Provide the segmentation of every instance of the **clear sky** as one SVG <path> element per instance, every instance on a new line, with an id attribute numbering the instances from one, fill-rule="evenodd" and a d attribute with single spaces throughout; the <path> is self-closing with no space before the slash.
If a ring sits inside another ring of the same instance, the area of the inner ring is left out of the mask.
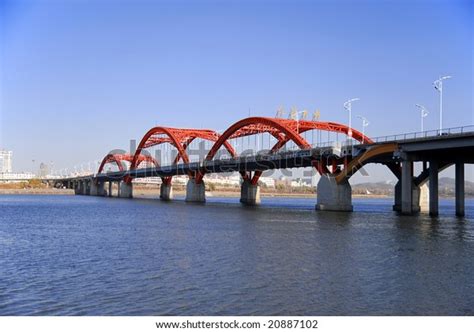
<path id="1" fill-rule="evenodd" d="M 452 75 L 453 79 L 445 82 L 445 127 L 474 124 L 473 97 L 473 38 L 474 18 L 472 1 L 207 1 L 0 1 L 0 36 L 1 78 L 0 147 L 14 151 L 14 172 L 38 168 L 38 161 L 54 162 L 56 168 L 70 167 L 86 161 L 101 159 L 112 148 L 127 148 L 130 139 L 138 139 L 153 125 L 223 129 L 239 119 L 251 115 L 273 116 L 280 105 L 321 110 L 321 119 L 346 123 L 348 117 L 341 104 L 352 96 L 362 98 L 353 108 L 354 115 L 361 114 L 369 118 L 368 135 L 375 136 L 419 130 L 419 114 L 413 104 L 422 103 L 431 111 L 425 122 L 426 129 L 436 129 L 438 125 L 438 95 L 431 83 L 440 75 Z"/>

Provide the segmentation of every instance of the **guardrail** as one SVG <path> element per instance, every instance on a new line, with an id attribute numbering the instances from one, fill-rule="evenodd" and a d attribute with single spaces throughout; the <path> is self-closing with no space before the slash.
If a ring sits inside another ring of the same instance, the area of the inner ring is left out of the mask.
<path id="1" fill-rule="evenodd" d="M 452 135 L 457 134 L 463 134 L 467 133 L 474 132 L 474 125 L 465 126 L 448 128 L 440 130 L 431 130 L 420 132 L 415 132 L 400 134 L 382 136 L 371 138 L 376 143 L 386 142 L 391 141 L 397 141 L 414 139 L 427 138 L 431 138 L 435 137 Z"/>
<path id="2" fill-rule="evenodd" d="M 456 135 L 470 133 L 474 133 L 474 125 L 470 125 L 466 126 L 462 126 L 458 127 L 446 128 L 441 130 L 431 130 L 420 132 L 414 132 L 381 136 L 370 138 L 376 143 L 381 143 L 393 141 L 400 141 L 414 139 L 428 138 L 432 138 L 442 136 Z M 317 143 L 311 146 L 315 148 L 328 147 L 339 147 L 359 145 L 364 143 L 351 139 L 347 140 L 339 141 L 328 141 Z"/>

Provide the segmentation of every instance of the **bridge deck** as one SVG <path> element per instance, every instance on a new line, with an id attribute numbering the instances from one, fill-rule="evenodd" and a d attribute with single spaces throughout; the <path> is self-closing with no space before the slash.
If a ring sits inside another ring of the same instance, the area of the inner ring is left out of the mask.
<path id="1" fill-rule="evenodd" d="M 325 159 L 329 165 L 334 159 L 337 164 L 341 164 L 345 156 L 351 158 L 361 154 L 375 145 L 397 143 L 399 147 L 398 151 L 393 155 L 382 155 L 371 159 L 371 163 L 388 163 L 397 161 L 397 158 L 403 158 L 403 154 L 409 153 L 412 160 L 426 160 L 434 158 L 443 159 L 459 159 L 467 163 L 474 163 L 474 131 L 444 135 L 412 138 L 411 137 L 394 140 L 388 139 L 370 144 L 363 144 L 340 146 L 328 146 L 302 150 L 286 151 L 270 154 L 263 150 L 257 155 L 242 156 L 235 158 L 226 158 L 200 162 L 196 162 L 158 167 L 141 168 L 134 170 L 111 172 L 79 177 L 58 179 L 58 181 L 78 180 L 93 177 L 105 181 L 122 179 L 127 176 L 134 178 L 155 177 L 164 177 L 178 175 L 185 175 L 191 172 L 218 173 L 241 171 L 250 171 L 305 167 L 310 167 L 315 160 Z"/>

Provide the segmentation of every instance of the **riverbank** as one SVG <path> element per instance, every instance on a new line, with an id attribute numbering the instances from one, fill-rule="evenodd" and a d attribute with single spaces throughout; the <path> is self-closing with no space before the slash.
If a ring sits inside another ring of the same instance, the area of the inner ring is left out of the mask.
<path id="1" fill-rule="evenodd" d="M 0 195 L 75 195 L 74 190 L 70 189 L 44 188 L 25 188 L 23 189 L 0 189 Z M 312 193 L 290 193 L 262 192 L 260 197 L 275 197 L 298 198 L 309 198 L 316 197 L 316 194 Z M 134 188 L 134 197 L 139 198 L 159 197 L 160 193 L 159 190 L 144 189 L 138 188 Z M 212 197 L 240 197 L 240 191 L 219 191 L 207 191 L 205 196 Z M 362 198 L 385 198 L 391 196 L 385 195 L 358 195 L 354 194 L 353 197 Z M 186 192 L 183 190 L 174 190 L 174 196 L 185 196 Z"/>
<path id="2" fill-rule="evenodd" d="M 0 188 L 0 195 L 74 195 L 75 193 L 73 189 L 43 188 L 34 188 L 12 189 Z M 317 197 L 316 193 L 306 193 L 284 192 L 269 192 L 261 191 L 261 197 L 274 197 L 297 198 L 310 198 Z M 133 190 L 133 196 L 136 198 L 148 198 L 159 197 L 160 193 L 160 189 L 156 189 L 135 187 Z M 235 190 L 235 191 L 218 190 L 212 191 L 206 190 L 206 197 L 240 197 L 240 191 Z M 392 198 L 392 195 L 378 194 L 352 194 L 352 198 L 376 199 L 381 198 Z M 178 197 L 187 195 L 184 189 L 173 190 L 173 194 Z M 453 198 L 453 196 L 440 196 L 443 198 Z M 114 196 L 116 195 L 116 191 L 114 189 Z"/>
<path id="3" fill-rule="evenodd" d="M 75 195 L 74 190 L 70 189 L 45 188 L 25 188 L 23 189 L 0 189 L 0 195 Z"/>

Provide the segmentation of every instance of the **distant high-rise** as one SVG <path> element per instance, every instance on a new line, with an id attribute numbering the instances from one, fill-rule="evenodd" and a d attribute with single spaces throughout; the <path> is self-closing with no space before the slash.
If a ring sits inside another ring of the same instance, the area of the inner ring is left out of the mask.
<path id="1" fill-rule="evenodd" d="M 12 171 L 12 151 L 0 150 L 0 173 L 11 173 Z"/>
<path id="2" fill-rule="evenodd" d="M 44 163 L 41 163 L 40 165 L 39 176 L 41 177 L 45 177 L 49 175 L 50 173 L 50 169 L 48 165 Z"/>

